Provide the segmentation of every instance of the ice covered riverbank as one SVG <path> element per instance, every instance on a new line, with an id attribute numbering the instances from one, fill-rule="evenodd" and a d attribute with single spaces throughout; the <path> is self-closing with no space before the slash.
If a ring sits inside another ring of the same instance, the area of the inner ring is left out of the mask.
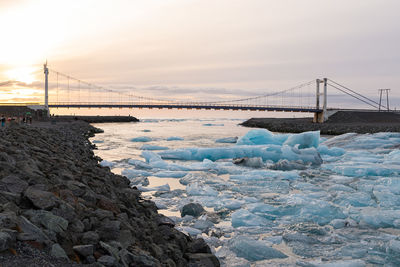
<path id="1" fill-rule="evenodd" d="M 400 133 L 347 134 L 331 138 L 320 137 L 318 131 L 299 134 L 274 134 L 264 130 L 247 130 L 222 121 L 209 122 L 217 126 L 202 127 L 204 121 L 172 122 L 177 132 L 169 131 L 170 122 L 157 122 L 134 125 L 139 129 L 127 131 L 110 141 L 106 127 L 104 136 L 96 136 L 96 140 L 104 138 L 104 143 L 98 143 L 98 153 L 109 155 L 108 162 L 116 172 L 122 172 L 140 189 L 155 201 L 161 212 L 171 216 L 177 224 L 177 228 L 191 235 L 204 237 L 225 266 L 380 266 L 396 266 L 400 264 L 400 207 Z M 143 144 L 129 141 L 133 138 L 146 135 L 141 127 L 151 130 L 147 136 L 153 140 L 145 144 L 170 148 L 158 151 L 139 150 Z M 181 210 L 187 203 L 200 203 L 207 210 L 198 217 L 189 216 L 181 217 Z M 240 136 L 236 144 L 214 142 L 224 137 L 234 141 L 234 136 Z M 200 125 L 189 132 L 178 130 L 193 125 Z M 181 140 L 167 141 L 168 137 L 180 135 Z M 124 151 L 120 156 L 115 155 L 116 151 Z"/>

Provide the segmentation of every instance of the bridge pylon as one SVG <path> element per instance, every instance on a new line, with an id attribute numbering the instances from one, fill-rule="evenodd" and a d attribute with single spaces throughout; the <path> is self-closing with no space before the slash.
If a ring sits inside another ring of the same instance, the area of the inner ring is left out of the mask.
<path id="1" fill-rule="evenodd" d="M 44 101 L 46 112 L 47 110 L 47 116 L 50 116 L 48 101 L 48 78 L 49 70 L 47 66 L 47 59 L 46 62 L 44 65 L 45 82 L 45 101 Z"/>
<path id="2" fill-rule="evenodd" d="M 321 123 L 325 122 L 328 118 L 327 109 L 327 78 L 322 78 L 324 79 L 316 79 L 316 109 L 320 111 L 320 97 L 322 94 L 323 98 L 323 103 L 322 112 L 315 112 L 314 115 L 313 122 L 316 123 Z M 322 84 L 323 82 L 323 93 L 320 92 L 320 84 Z"/>

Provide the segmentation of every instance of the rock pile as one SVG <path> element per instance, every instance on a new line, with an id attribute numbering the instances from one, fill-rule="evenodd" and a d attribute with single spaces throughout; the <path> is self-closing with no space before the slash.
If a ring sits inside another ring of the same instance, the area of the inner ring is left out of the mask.
<path id="1" fill-rule="evenodd" d="M 142 199 L 139 191 L 129 187 L 129 180 L 123 176 L 112 174 L 107 167 L 101 167 L 98 163 L 100 159 L 94 156 L 88 137 L 96 132 L 95 128 L 81 121 L 68 123 L 59 123 L 50 127 L 28 127 L 22 126 L 8 127 L 0 131 L 0 260 L 4 263 L 12 260 L 15 265 L 23 255 L 17 255 L 21 247 L 28 246 L 50 254 L 49 261 L 56 259 L 66 265 L 80 263 L 101 266 L 219 266 L 218 258 L 211 254 L 210 249 L 202 239 L 195 240 L 174 229 L 174 222 L 166 217 L 157 213 L 156 205 L 150 201 Z"/>

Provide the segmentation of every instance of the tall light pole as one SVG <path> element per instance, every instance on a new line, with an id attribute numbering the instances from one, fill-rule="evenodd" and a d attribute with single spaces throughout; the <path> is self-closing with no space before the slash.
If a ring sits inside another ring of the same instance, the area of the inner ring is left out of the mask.
<path id="1" fill-rule="evenodd" d="M 48 77 L 49 71 L 47 65 L 47 60 L 46 63 L 44 65 L 45 82 L 45 108 L 47 112 L 47 116 L 51 115 L 50 114 L 49 112 L 48 99 Z"/>

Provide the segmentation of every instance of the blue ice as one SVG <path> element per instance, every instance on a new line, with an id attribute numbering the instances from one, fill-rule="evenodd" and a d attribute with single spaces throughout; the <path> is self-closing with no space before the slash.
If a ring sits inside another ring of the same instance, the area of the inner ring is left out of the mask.
<path id="1" fill-rule="evenodd" d="M 197 196 L 217 196 L 218 194 L 218 192 L 211 187 L 206 185 L 200 186 L 196 181 L 195 183 L 187 185 L 186 190 L 188 195 Z"/>
<path id="2" fill-rule="evenodd" d="M 170 148 L 162 146 L 152 145 L 144 144 L 146 145 L 141 145 L 143 146 L 139 149 L 144 150 L 167 150 Z"/>
<path id="3" fill-rule="evenodd" d="M 229 246 L 230 250 L 234 252 L 238 256 L 246 259 L 250 261 L 255 261 L 271 259 L 278 258 L 287 258 L 287 256 L 278 250 L 271 247 L 268 243 L 261 241 L 255 240 L 251 238 L 243 236 L 238 236 L 229 240 Z"/>
<path id="4" fill-rule="evenodd" d="M 236 228 L 239 227 L 253 227 L 257 226 L 264 227 L 270 226 L 272 225 L 272 221 L 260 216 L 254 214 L 245 209 L 240 209 L 231 214 L 231 220 L 232 226 Z"/>
<path id="5" fill-rule="evenodd" d="M 184 139 L 184 138 L 176 136 L 173 136 L 169 137 L 165 140 L 170 141 L 183 141 Z"/>
<path id="6" fill-rule="evenodd" d="M 140 137 L 136 137 L 131 139 L 131 142 L 149 142 L 153 140 L 152 138 L 146 136 L 142 136 Z"/>
<path id="7" fill-rule="evenodd" d="M 302 160 L 304 163 L 321 164 L 322 160 L 319 153 L 315 148 L 299 149 L 296 147 L 292 147 L 285 145 L 281 146 L 277 145 L 269 145 L 265 146 L 237 146 L 231 147 L 209 148 L 189 148 L 163 151 L 158 153 L 163 159 L 193 160 L 203 161 L 205 158 L 214 161 L 221 159 L 238 158 L 254 158 L 259 157 L 263 159 L 264 161 L 269 160 L 276 162 L 282 159 L 286 159 L 290 161 Z"/>
<path id="8" fill-rule="evenodd" d="M 147 171 L 134 169 L 125 169 L 120 173 L 123 175 L 127 177 L 128 178 L 133 178 L 139 176 L 148 176 L 152 175 L 152 173 Z"/>
<path id="9" fill-rule="evenodd" d="M 186 173 L 188 172 L 180 171 L 161 171 L 154 174 L 152 175 L 154 176 L 162 178 L 181 178 L 188 174 Z"/>
<path id="10" fill-rule="evenodd" d="M 114 166 L 115 164 L 115 163 L 110 161 L 104 160 L 102 160 L 99 164 L 104 167 L 110 167 L 110 168 Z"/>
<path id="11" fill-rule="evenodd" d="M 255 171 L 244 172 L 238 175 L 230 175 L 230 179 L 235 180 L 245 181 L 262 180 L 270 178 L 270 179 L 274 179 L 278 178 L 288 180 L 294 180 L 299 178 L 300 177 L 296 171 L 286 171 L 264 170 L 253 170 Z"/>

